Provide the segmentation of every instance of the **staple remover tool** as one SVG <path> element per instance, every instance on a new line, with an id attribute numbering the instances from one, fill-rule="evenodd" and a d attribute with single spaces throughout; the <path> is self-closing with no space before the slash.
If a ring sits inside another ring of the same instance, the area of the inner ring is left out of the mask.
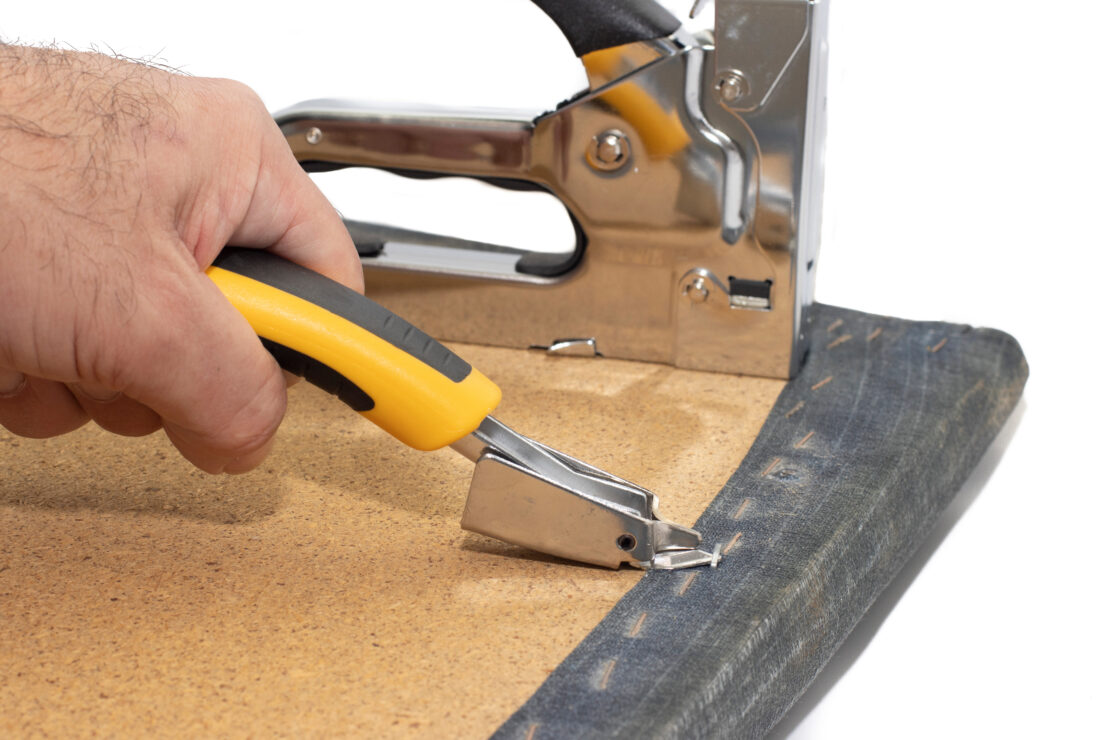
<path id="1" fill-rule="evenodd" d="M 283 368 L 326 390 L 407 445 L 422 451 L 450 446 L 476 464 L 462 520 L 463 528 L 551 555 L 614 568 L 625 562 L 646 569 L 673 569 L 716 563 L 717 555 L 698 549 L 702 537 L 695 531 L 656 516 L 657 498 L 653 493 L 518 434 L 489 414 L 500 402 L 501 390 L 481 373 L 437 341 L 372 300 L 321 275 L 263 251 L 227 247 L 207 273 L 250 324 Z"/>

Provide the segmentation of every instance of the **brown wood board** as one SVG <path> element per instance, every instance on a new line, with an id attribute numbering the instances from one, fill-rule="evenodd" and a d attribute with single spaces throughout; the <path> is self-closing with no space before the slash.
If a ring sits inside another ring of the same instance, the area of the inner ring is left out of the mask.
<path id="1" fill-rule="evenodd" d="M 509 716 L 640 578 L 635 569 L 613 571 L 558 561 L 461 531 L 458 526 L 472 465 L 449 450 L 426 454 L 408 450 L 328 396 L 302 383 L 290 392 L 290 408 L 272 457 L 255 473 L 234 477 L 207 477 L 182 462 L 161 435 L 129 441 L 90 427 L 54 441 L 24 440 L 0 431 L 0 677 L 0 733 L 27 735 L 304 735 L 487 736 Z M 549 357 L 541 353 L 462 345 L 457 351 L 499 383 L 506 395 L 497 416 L 526 434 L 660 493 L 663 516 L 690 525 L 713 498 L 750 447 L 784 382 L 688 371 L 627 361 Z"/>

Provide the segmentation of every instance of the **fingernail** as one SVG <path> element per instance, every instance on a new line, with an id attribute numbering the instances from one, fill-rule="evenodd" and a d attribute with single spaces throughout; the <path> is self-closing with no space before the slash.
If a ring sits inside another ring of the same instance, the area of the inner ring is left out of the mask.
<path id="1" fill-rule="evenodd" d="M 120 392 L 93 383 L 72 384 L 72 389 L 89 399 L 98 403 L 107 403 L 115 400 L 120 396 Z"/>
<path id="2" fill-rule="evenodd" d="M 4 369 L 0 369 L 0 398 L 8 398 L 16 396 L 23 390 L 26 385 L 26 376 L 20 372 Z"/>

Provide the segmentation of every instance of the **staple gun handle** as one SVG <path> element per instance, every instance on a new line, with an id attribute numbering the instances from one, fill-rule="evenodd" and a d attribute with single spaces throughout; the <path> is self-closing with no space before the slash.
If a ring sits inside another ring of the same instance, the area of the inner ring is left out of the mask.
<path id="1" fill-rule="evenodd" d="M 602 49 L 639 41 L 646 41 L 667 36 L 677 31 L 681 24 L 670 12 L 652 0 L 533 0 L 558 26 L 578 57 Z"/>
<path id="2" fill-rule="evenodd" d="M 500 389 L 485 376 L 431 337 L 370 299 L 319 274 L 263 250 L 231 248 L 225 249 L 206 273 L 247 320 L 282 368 L 299 376 L 333 394 L 404 443 L 422 451 L 447 446 L 472 433 L 500 401 Z"/>
<path id="3" fill-rule="evenodd" d="M 325 171 L 350 167 L 372 167 L 410 176 L 452 175 L 517 181 L 533 179 L 530 157 L 534 127 L 531 115 L 492 115 L 485 111 L 402 110 L 342 100 L 313 100 L 304 102 L 276 114 L 275 118 L 300 164 L 306 171 Z"/>
<path id="4" fill-rule="evenodd" d="M 513 189 L 550 189 L 549 178 L 534 169 L 536 120 L 533 112 L 453 111 L 417 107 L 407 110 L 343 100 L 326 99 L 305 101 L 275 114 L 275 118 L 302 168 L 313 173 L 353 167 L 373 167 L 412 177 L 464 176 Z M 682 26 L 679 20 L 653 0 L 532 0 L 558 26 L 579 58 L 598 51 L 669 36 Z M 599 60 L 583 58 L 588 72 Z"/>

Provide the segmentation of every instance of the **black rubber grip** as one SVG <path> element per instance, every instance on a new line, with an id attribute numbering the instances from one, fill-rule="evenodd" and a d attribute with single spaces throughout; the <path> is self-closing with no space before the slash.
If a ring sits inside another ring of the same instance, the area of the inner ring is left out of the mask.
<path id="1" fill-rule="evenodd" d="M 395 314 L 363 295 L 308 269 L 261 250 L 226 247 L 213 264 L 217 267 L 253 279 L 310 302 L 370 332 L 427 365 L 456 383 L 465 379 L 471 373 L 471 366 L 440 343 Z M 315 383 L 312 377 L 305 378 Z"/>
<path id="2" fill-rule="evenodd" d="M 327 365 L 304 354 L 273 341 L 264 338 L 260 338 L 263 345 L 274 357 L 282 369 L 305 379 L 312 384 L 337 397 L 355 411 L 361 413 L 374 409 L 374 400 L 355 384 Z"/>
<path id="3" fill-rule="evenodd" d="M 533 0 L 558 26 L 578 57 L 602 49 L 638 41 L 646 41 L 671 35 L 680 28 L 681 22 L 668 11 L 653 0 Z"/>

